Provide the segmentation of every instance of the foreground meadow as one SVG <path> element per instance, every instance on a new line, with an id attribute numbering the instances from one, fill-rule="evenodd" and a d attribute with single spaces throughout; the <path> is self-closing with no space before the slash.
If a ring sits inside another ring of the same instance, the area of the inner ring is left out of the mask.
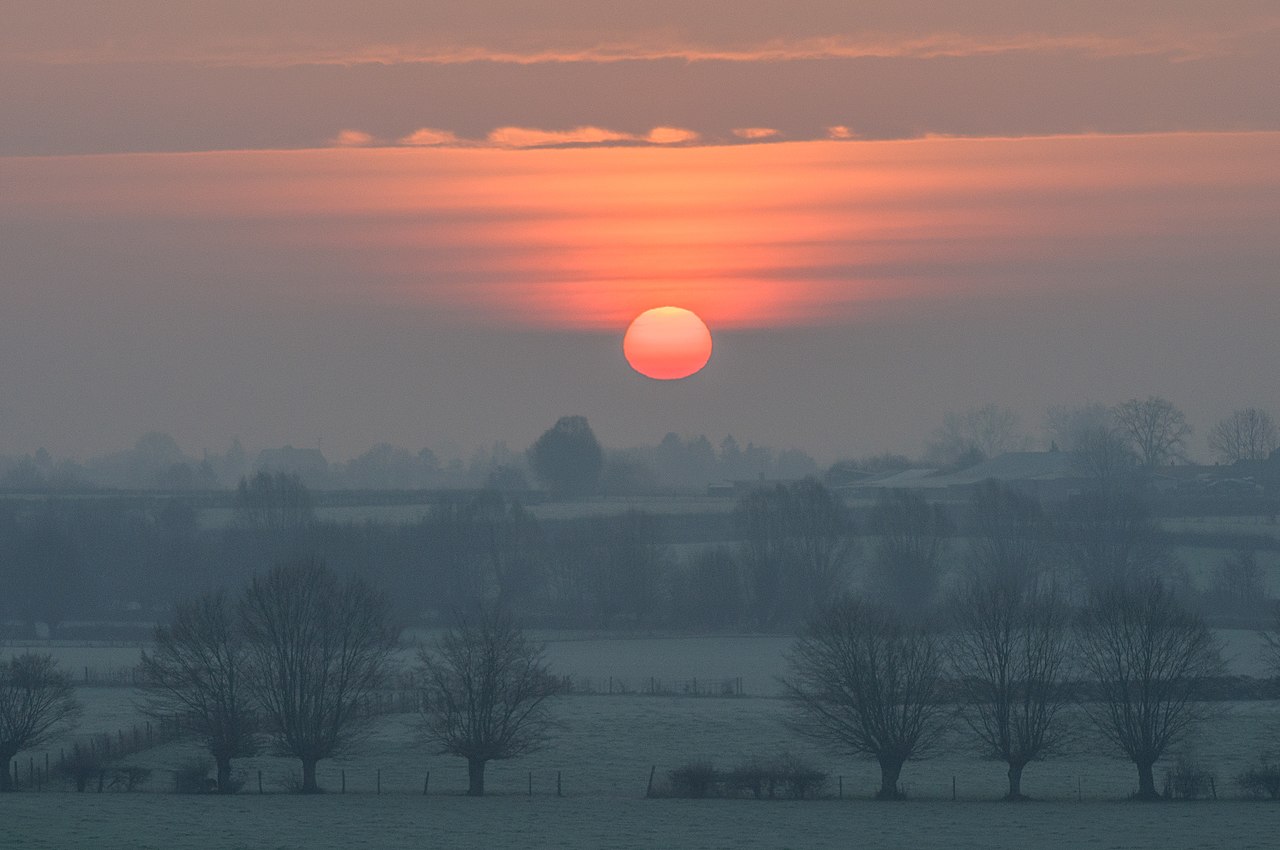
<path id="1" fill-rule="evenodd" d="M 193 850 L 206 847 L 316 850 L 320 848 L 564 848 L 568 850 L 626 850 L 630 848 L 680 848 L 684 850 L 868 848 L 968 848 L 1060 850 L 1084 847 L 1178 850 L 1194 848 L 1270 849 L 1280 828 L 1280 806 L 1242 802 L 1143 805 L 1118 802 L 1064 802 L 1021 804 L 926 802 L 886 803 L 837 801 L 756 803 L 738 800 L 687 801 L 569 797 L 564 798 L 372 796 L 177 797 L 172 795 L 49 795 L 17 794 L 0 801 L 6 838 L 29 850 L 92 846 L 100 850 Z"/>

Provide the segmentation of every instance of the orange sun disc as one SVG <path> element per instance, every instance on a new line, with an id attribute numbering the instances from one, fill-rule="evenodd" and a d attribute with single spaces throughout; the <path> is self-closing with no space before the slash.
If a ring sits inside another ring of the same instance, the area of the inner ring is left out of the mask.
<path id="1" fill-rule="evenodd" d="M 694 312 L 678 307 L 664 306 L 645 311 L 635 318 L 627 329 L 623 342 L 624 355 L 633 369 L 648 377 L 660 380 L 675 380 L 687 377 L 701 370 L 707 364 L 712 352 L 712 337 L 706 325 Z"/>

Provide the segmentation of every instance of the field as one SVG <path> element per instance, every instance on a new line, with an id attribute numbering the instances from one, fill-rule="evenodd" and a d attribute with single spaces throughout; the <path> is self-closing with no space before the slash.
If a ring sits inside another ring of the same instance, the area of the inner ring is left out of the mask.
<path id="1" fill-rule="evenodd" d="M 782 802 L 641 800 L 582 797 L 552 799 L 379 796 L 311 797 L 278 796 L 222 798 L 150 795 L 14 795 L 0 801 L 6 837 L 25 850 L 62 850 L 73 846 L 103 850 L 189 850 L 208 847 L 227 848 L 447 848 L 459 850 L 509 848 L 731 850 L 742 848 L 821 850 L 828 848 L 954 848 L 960 850 L 1062 850 L 1085 847 L 1166 850 L 1209 848 L 1256 850 L 1273 847 L 1280 827 L 1280 806 L 1241 802 L 1176 805 L 1140 805 L 1117 802 L 1003 804 L 931 802 Z"/>
<path id="2" fill-rule="evenodd" d="M 26 847 L 282 847 L 611 847 L 1081 847 L 1271 847 L 1280 821 L 1280 805 L 1241 801 L 1230 779 L 1280 738 L 1280 707 L 1268 702 L 1235 703 L 1194 742 L 1190 754 L 1216 776 L 1218 801 L 1148 806 L 1123 802 L 1136 786 L 1132 765 L 1111 757 L 1083 725 L 1071 753 L 1028 767 L 1023 789 L 1042 802 L 1012 806 L 993 803 L 1004 791 L 1003 766 L 978 758 L 963 735 L 955 732 L 935 757 L 907 765 L 901 781 L 911 800 L 901 805 L 869 802 L 879 779 L 875 765 L 798 738 L 785 724 L 787 704 L 769 696 L 789 640 L 781 637 L 667 638 L 570 640 L 550 635 L 549 658 L 558 669 L 602 688 L 611 674 L 617 683 L 742 676 L 747 698 L 716 698 L 607 694 L 564 697 L 554 707 L 559 726 L 550 748 L 521 760 L 491 764 L 487 778 L 489 799 L 466 799 L 466 767 L 460 760 L 434 754 L 417 741 L 413 715 L 382 718 L 358 754 L 321 763 L 318 779 L 329 793 L 319 800 L 286 794 L 298 763 L 268 755 L 236 762 L 246 792 L 230 800 L 168 794 L 176 768 L 199 753 L 192 745 L 169 745 L 135 755 L 126 762 L 153 771 L 141 793 L 24 793 L 0 798 L 5 834 Z M 651 767 L 660 786 L 668 770 L 704 758 L 724 767 L 786 750 L 799 754 L 831 775 L 827 799 L 807 802 L 643 799 Z M 135 722 L 137 693 L 130 688 L 88 687 L 80 690 L 87 709 L 81 732 L 109 731 Z M 55 651 L 69 667 L 126 666 L 137 656 L 137 648 L 60 647 Z M 1234 636 L 1246 656 L 1250 634 Z M 1157 766 L 1158 785 L 1167 765 Z M 421 795 L 429 773 L 429 795 Z"/>

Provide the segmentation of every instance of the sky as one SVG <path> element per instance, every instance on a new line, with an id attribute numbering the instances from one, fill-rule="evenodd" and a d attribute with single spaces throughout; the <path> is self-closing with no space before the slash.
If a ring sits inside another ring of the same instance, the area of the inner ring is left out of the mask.
<path id="1" fill-rule="evenodd" d="M 231 2 L 2 0 L 0 65 L 0 455 L 47 450 L 80 458 L 130 445 L 145 431 L 166 430 L 192 453 L 229 444 L 318 446 L 339 461 L 383 440 L 406 446 L 529 444 L 562 414 L 585 414 L 606 446 L 655 443 L 668 431 L 803 448 L 823 461 L 884 451 L 916 454 L 947 412 L 992 402 L 1015 410 L 1033 433 L 1047 406 L 1164 395 L 1184 409 L 1200 437 L 1235 407 L 1280 408 L 1276 322 L 1280 306 L 1280 11 L 1273 2 L 979 0 L 655 2 Z M 654 382 L 628 369 L 621 337 L 635 314 L 665 304 L 694 309 L 710 326 L 716 348 L 705 370 L 680 382 Z"/>

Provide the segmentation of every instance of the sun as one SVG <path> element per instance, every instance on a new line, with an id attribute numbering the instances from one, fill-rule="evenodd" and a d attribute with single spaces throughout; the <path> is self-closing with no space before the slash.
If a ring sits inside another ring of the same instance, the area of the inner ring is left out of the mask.
<path id="1" fill-rule="evenodd" d="M 641 374 L 657 380 L 677 380 L 693 375 L 705 366 L 712 354 L 712 337 L 706 325 L 693 311 L 673 306 L 664 306 L 647 310 L 635 318 L 627 329 L 623 342 L 624 355 L 632 368 Z"/>

